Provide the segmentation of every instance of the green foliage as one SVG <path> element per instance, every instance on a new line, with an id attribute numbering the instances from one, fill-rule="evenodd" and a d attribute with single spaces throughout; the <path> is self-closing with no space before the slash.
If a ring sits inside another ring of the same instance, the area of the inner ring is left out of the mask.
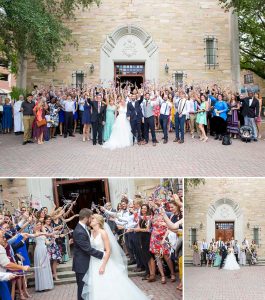
<path id="1" fill-rule="evenodd" d="M 222 7 L 227 10 L 230 9 L 234 9 L 238 14 L 239 22 L 240 40 L 241 62 L 241 68 L 247 69 L 253 71 L 262 78 L 265 79 L 265 12 L 265 0 L 219 0 Z"/>
<path id="2" fill-rule="evenodd" d="M 60 61 L 69 61 L 69 55 L 65 54 L 64 51 L 66 45 L 77 47 L 77 43 L 73 39 L 71 30 L 62 22 L 68 19 L 74 18 L 75 10 L 81 7 L 87 8 L 94 0 L 4 0 L 0 0 L 0 5 L 5 11 L 7 15 L 0 15 L 0 51 L 1 55 L 6 57 L 12 64 L 12 72 L 17 73 L 20 61 L 29 57 L 35 61 L 37 66 L 41 71 L 48 70 L 54 70 Z"/>
<path id="3" fill-rule="evenodd" d="M 26 100 L 26 97 L 29 92 L 27 89 L 24 89 L 16 87 L 12 87 L 12 90 L 10 94 L 11 98 L 11 99 L 16 100 L 18 100 L 20 95 L 23 95 Z"/>
<path id="4" fill-rule="evenodd" d="M 189 179 L 185 179 L 184 182 L 184 191 L 186 192 L 191 188 L 195 187 L 201 184 L 205 184 L 205 179 L 199 178 L 191 178 Z"/>

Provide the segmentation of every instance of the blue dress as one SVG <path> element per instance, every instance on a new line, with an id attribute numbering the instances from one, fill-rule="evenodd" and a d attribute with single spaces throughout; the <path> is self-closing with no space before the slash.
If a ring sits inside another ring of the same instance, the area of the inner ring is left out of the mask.
<path id="1" fill-rule="evenodd" d="M 216 110 L 219 111 L 223 111 L 223 112 L 219 114 L 219 118 L 220 117 L 226 121 L 227 117 L 228 107 L 227 103 L 223 101 L 217 101 L 214 106 L 213 115 L 214 116 L 216 116 Z"/>
<path id="2" fill-rule="evenodd" d="M 91 124 L 91 105 L 86 102 L 88 101 L 85 101 L 83 114 L 82 115 L 82 122 L 83 126 L 85 124 Z"/>
<path id="3" fill-rule="evenodd" d="M 60 109 L 59 114 L 59 123 L 64 123 L 64 110 L 62 109 Z"/>
<path id="4" fill-rule="evenodd" d="M 78 120 L 78 116 L 77 105 L 77 101 L 75 101 L 75 110 L 74 117 L 73 115 L 74 120 Z"/>
<path id="5" fill-rule="evenodd" d="M 7 300 L 12 300 L 10 291 L 9 286 L 10 285 L 8 281 L 0 281 L 0 299 Z"/>
<path id="6" fill-rule="evenodd" d="M 115 113 L 116 109 L 115 105 L 109 105 L 107 106 L 106 115 L 106 122 L 104 126 L 104 132 L 103 139 L 104 141 L 108 141 L 111 135 L 112 129 L 115 119 Z"/>
<path id="7" fill-rule="evenodd" d="M 13 120 L 12 115 L 12 106 L 9 104 L 4 104 L 3 109 L 2 127 L 2 129 L 11 129 L 12 127 Z"/>
<path id="8" fill-rule="evenodd" d="M 30 261 L 27 250 L 25 242 L 24 245 L 14 251 L 16 253 L 14 254 L 19 254 L 24 258 L 23 263 L 24 266 L 28 266 L 30 265 Z M 16 239 L 13 244 L 17 244 L 21 241 L 23 240 L 23 236 L 20 234 L 19 233 Z"/>

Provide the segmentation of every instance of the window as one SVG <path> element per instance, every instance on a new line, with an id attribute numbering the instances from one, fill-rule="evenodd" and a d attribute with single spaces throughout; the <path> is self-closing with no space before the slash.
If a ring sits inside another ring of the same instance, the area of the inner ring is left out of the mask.
<path id="1" fill-rule="evenodd" d="M 176 87 L 179 88 L 183 87 L 183 83 L 184 73 L 182 71 L 178 71 L 174 73 L 173 72 L 173 77 L 175 84 Z"/>
<path id="2" fill-rule="evenodd" d="M 0 80 L 4 81 L 8 81 L 8 76 L 10 75 L 6 74 L 0 74 Z"/>
<path id="3" fill-rule="evenodd" d="M 115 67 L 116 71 L 116 75 L 134 75 L 132 74 L 139 75 L 144 74 L 144 64 L 116 64 Z"/>
<path id="4" fill-rule="evenodd" d="M 251 74 L 248 74 L 244 75 L 244 84 L 249 84 L 254 83 L 253 74 L 249 73 Z"/>
<path id="5" fill-rule="evenodd" d="M 191 247 L 197 240 L 197 229 L 195 228 L 191 228 L 190 231 L 191 237 L 190 235 Z"/>
<path id="6" fill-rule="evenodd" d="M 72 83 L 73 87 L 78 88 L 84 88 L 84 81 L 85 75 L 83 71 L 77 71 L 72 74 L 73 81 Z"/>
<path id="7" fill-rule="evenodd" d="M 258 227 L 254 227 L 253 230 L 253 240 L 255 241 L 256 245 L 257 245 L 261 244 L 259 242 L 259 228 Z"/>
<path id="8" fill-rule="evenodd" d="M 215 37 L 211 37 L 209 36 L 205 38 L 205 42 L 206 58 L 206 64 L 209 68 L 209 70 L 212 66 L 214 68 L 218 65 L 217 60 L 217 49 L 218 51 L 217 44 L 217 40 Z"/>

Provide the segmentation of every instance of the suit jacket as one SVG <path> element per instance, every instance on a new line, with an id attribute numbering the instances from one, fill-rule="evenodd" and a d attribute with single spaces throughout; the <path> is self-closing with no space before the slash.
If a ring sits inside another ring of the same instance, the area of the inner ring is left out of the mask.
<path id="1" fill-rule="evenodd" d="M 252 103 L 249 107 L 249 102 L 251 98 L 249 97 L 245 97 L 247 98 L 241 99 L 242 105 L 242 114 L 244 117 L 246 116 L 250 118 L 254 118 L 259 116 L 259 101 L 255 98 L 254 97 Z"/>
<path id="2" fill-rule="evenodd" d="M 100 112 L 98 112 L 98 101 L 91 101 L 91 99 L 87 99 L 88 103 L 92 106 L 91 123 L 99 121 L 100 122 L 106 122 L 106 105 L 101 102 Z"/>
<path id="3" fill-rule="evenodd" d="M 127 105 L 127 117 L 130 117 L 130 121 L 138 121 L 142 119 L 143 117 L 141 106 L 141 104 L 143 101 L 143 96 L 141 96 L 140 100 L 136 100 L 135 103 L 135 108 L 132 103 L 133 102 L 129 102 Z"/>
<path id="4" fill-rule="evenodd" d="M 89 267 L 90 260 L 90 256 L 93 256 L 99 259 L 103 258 L 104 253 L 95 249 L 91 247 L 90 238 L 86 230 L 78 223 L 73 233 L 74 246 L 73 257 L 73 265 L 72 270 L 77 273 L 86 273 Z"/>
<path id="5" fill-rule="evenodd" d="M 227 249 L 225 245 L 223 245 L 220 250 L 220 251 L 222 258 L 225 258 L 227 255 Z"/>

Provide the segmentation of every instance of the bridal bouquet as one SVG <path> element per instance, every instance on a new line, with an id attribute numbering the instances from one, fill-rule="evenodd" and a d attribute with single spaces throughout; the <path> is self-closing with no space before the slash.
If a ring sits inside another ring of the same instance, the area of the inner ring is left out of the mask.
<path id="1" fill-rule="evenodd" d="M 198 252 L 199 250 L 197 245 L 194 245 L 193 248 L 195 252 Z"/>

